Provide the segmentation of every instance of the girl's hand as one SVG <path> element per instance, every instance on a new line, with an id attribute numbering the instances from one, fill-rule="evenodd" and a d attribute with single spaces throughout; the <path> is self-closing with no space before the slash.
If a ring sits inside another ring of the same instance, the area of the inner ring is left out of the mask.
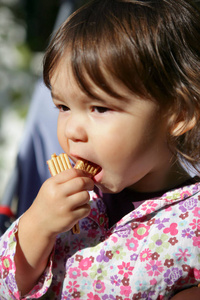
<path id="1" fill-rule="evenodd" d="M 35 221 L 37 223 L 38 229 L 42 231 L 46 236 L 51 237 L 63 232 L 70 230 L 79 220 L 87 216 L 90 211 L 90 207 L 88 203 L 90 198 L 88 191 L 94 189 L 94 183 L 87 173 L 79 170 L 74 169 L 70 169 L 60 173 L 57 175 L 48 179 L 42 186 L 32 206 L 27 212 Z"/>
<path id="2" fill-rule="evenodd" d="M 15 257 L 16 273 L 16 279 L 18 287 L 22 295 L 26 294 L 32 289 L 46 267 L 51 253 L 54 246 L 57 234 L 69 230 L 82 218 L 86 217 L 90 211 L 88 190 L 92 190 L 94 186 L 93 180 L 87 174 L 82 171 L 74 169 L 70 169 L 62 172 L 46 181 L 42 186 L 35 200 L 32 205 L 24 214 L 20 219 L 18 233 L 16 234 L 17 244 Z"/>

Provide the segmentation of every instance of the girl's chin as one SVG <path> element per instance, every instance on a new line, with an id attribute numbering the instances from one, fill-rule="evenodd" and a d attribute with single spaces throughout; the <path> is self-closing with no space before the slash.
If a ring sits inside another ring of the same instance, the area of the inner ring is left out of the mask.
<path id="1" fill-rule="evenodd" d="M 102 179 L 101 172 L 99 173 L 93 177 L 94 183 L 97 188 L 103 193 L 107 193 L 112 194 L 121 192 L 124 188 L 125 187 L 117 186 L 116 183 L 112 184 L 112 182 L 107 182 L 103 180 L 99 180 Z"/>
<path id="2" fill-rule="evenodd" d="M 126 184 L 122 178 L 115 177 L 115 175 L 113 178 L 112 174 L 105 173 L 103 169 L 101 169 L 93 178 L 95 186 L 99 189 L 100 189 L 102 193 L 110 193 L 112 194 L 121 192 L 121 191 L 127 187 Z"/>
<path id="3" fill-rule="evenodd" d="M 101 192 L 105 194 L 105 193 L 108 194 L 116 194 L 122 191 L 122 189 L 117 189 L 115 186 L 114 188 L 108 187 L 102 184 L 96 184 L 95 182 L 95 185 Z"/>
<path id="4" fill-rule="evenodd" d="M 108 188 L 101 184 L 95 183 L 95 185 L 101 192 L 105 194 L 105 193 L 108 194 L 113 194 L 113 192 L 109 189 L 111 188 Z"/>

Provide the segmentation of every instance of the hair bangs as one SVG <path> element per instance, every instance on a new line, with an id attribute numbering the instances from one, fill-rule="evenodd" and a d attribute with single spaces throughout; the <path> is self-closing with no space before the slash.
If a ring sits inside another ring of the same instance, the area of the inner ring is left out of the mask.
<path id="1" fill-rule="evenodd" d="M 119 30 L 118 26 L 123 27 L 122 22 L 118 21 L 117 24 L 113 24 L 112 19 L 109 14 L 104 14 L 104 18 L 100 17 L 98 13 L 93 13 L 87 18 L 87 22 L 76 27 L 73 33 L 73 37 L 70 49 L 71 55 L 71 65 L 74 76 L 81 89 L 89 95 L 95 97 L 90 84 L 92 82 L 96 86 L 108 94 L 113 97 L 119 98 L 123 97 L 118 92 L 115 84 L 113 88 L 113 80 L 116 81 L 125 86 L 135 93 L 144 96 L 144 88 L 141 78 L 140 81 L 136 75 L 138 73 L 136 69 L 141 69 L 137 66 L 134 71 L 133 55 L 133 51 L 127 48 L 127 40 L 129 39 L 125 28 L 123 28 L 123 33 Z M 131 62 L 127 64 L 127 59 Z"/>
<path id="2" fill-rule="evenodd" d="M 136 32 L 139 31 L 137 23 L 132 24 L 131 10 L 132 6 L 131 3 L 125 3 L 111 0 L 106 2 L 96 1 L 99 9 L 94 9 L 94 7 L 87 5 L 76 12 L 64 23 L 53 40 L 46 53 L 44 61 L 44 82 L 50 88 L 50 79 L 55 68 L 63 57 L 63 52 L 70 54 L 70 64 L 75 79 L 82 90 L 90 96 L 95 97 L 94 91 L 91 87 L 91 82 L 106 93 L 113 97 L 122 98 L 117 89 L 113 84 L 113 80 L 122 85 L 138 96 L 151 99 L 150 93 L 145 86 L 145 77 L 149 77 L 146 71 L 146 66 L 142 59 L 138 49 L 138 45 L 131 36 Z M 109 5 L 115 10 L 108 9 Z M 52 53 L 47 52 L 52 50 Z M 144 6 L 140 6 L 144 9 Z"/>
<path id="3" fill-rule="evenodd" d="M 121 95 L 113 88 L 112 83 L 113 79 L 118 77 L 111 71 L 113 68 L 112 62 L 109 58 L 109 66 L 104 57 L 102 49 L 105 45 L 101 39 L 97 44 L 96 37 L 96 30 L 99 28 L 96 28 L 95 24 L 91 23 L 88 29 L 83 33 L 84 28 L 80 27 L 75 33 L 75 38 L 72 43 L 70 53 L 71 60 L 70 61 L 72 71 L 75 78 L 80 88 L 87 94 L 91 97 L 96 97 L 94 86 L 95 86 L 102 90 L 106 93 L 113 97 L 121 98 Z"/>

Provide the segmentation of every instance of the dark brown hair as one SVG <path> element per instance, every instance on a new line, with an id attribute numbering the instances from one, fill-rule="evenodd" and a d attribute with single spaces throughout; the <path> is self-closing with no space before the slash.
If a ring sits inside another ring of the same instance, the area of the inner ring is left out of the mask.
<path id="1" fill-rule="evenodd" d="M 120 98 L 120 93 L 109 84 L 108 78 L 117 79 L 133 93 L 143 98 L 158 102 L 162 110 L 169 118 L 169 131 L 178 122 L 184 119 L 188 123 L 195 117 L 197 125 L 179 137 L 168 136 L 169 144 L 175 153 L 178 153 L 195 166 L 199 161 L 200 151 L 200 64 L 200 12 L 193 2 L 188 0 L 93 0 L 73 14 L 60 28 L 48 47 L 44 59 L 44 71 L 43 75 L 45 84 L 51 89 L 51 77 L 58 64 L 64 56 L 70 53 L 72 71 L 77 82 L 82 90 L 90 96 L 94 96 L 90 88 L 89 80 L 112 96 Z"/>

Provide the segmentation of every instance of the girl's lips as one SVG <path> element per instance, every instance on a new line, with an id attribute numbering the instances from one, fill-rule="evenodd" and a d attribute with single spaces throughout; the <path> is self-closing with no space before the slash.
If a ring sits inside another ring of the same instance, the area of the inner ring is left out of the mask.
<path id="1" fill-rule="evenodd" d="M 102 179 L 103 175 L 103 171 L 101 167 L 99 167 L 99 169 L 97 173 L 93 178 L 94 182 L 96 183 L 100 183 Z"/>

